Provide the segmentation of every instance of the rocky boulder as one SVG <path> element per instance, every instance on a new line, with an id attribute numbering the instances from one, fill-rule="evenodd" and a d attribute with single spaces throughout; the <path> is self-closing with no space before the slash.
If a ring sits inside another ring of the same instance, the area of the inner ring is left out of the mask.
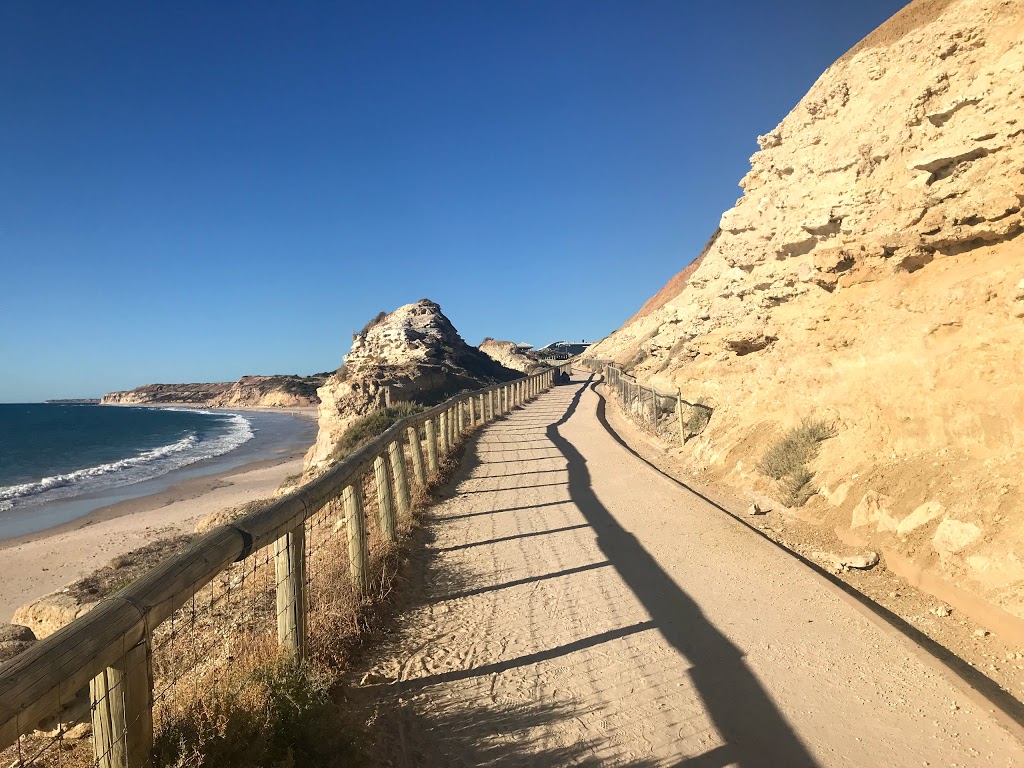
<path id="1" fill-rule="evenodd" d="M 531 374 L 540 369 L 549 367 L 545 364 L 540 362 L 529 355 L 522 353 L 514 342 L 486 338 L 479 347 L 480 351 L 506 368 L 527 374 Z"/>
<path id="2" fill-rule="evenodd" d="M 0 623 L 0 663 L 10 660 L 29 648 L 38 640 L 31 628 L 21 625 Z"/>
<path id="3" fill-rule="evenodd" d="M 353 338 L 351 350 L 344 358 L 344 365 L 319 388 L 319 429 L 317 441 L 306 455 L 306 470 L 314 470 L 325 465 L 344 431 L 355 419 L 394 402 L 409 401 L 427 405 L 436 404 L 459 392 L 521 377 L 521 372 L 505 367 L 478 349 L 467 345 L 436 302 L 425 299 L 401 307 L 390 313 L 381 313 Z"/>

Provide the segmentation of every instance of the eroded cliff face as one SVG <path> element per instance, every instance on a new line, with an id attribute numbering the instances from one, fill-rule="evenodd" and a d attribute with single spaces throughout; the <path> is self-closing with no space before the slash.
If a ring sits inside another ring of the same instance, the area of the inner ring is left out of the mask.
<path id="1" fill-rule="evenodd" d="M 825 418 L 838 429 L 813 463 L 817 493 L 797 514 L 814 523 L 834 527 L 846 540 L 876 547 L 912 572 L 922 572 L 1024 619 L 1024 511 L 1020 467 L 1024 452 L 1024 146 L 1024 4 L 1017 0 L 932 0 L 912 3 L 827 70 L 779 126 L 761 138 L 739 202 L 721 218 L 721 232 L 681 291 L 647 314 L 640 314 L 588 353 L 625 364 L 642 380 L 709 400 L 717 409 L 708 429 L 682 451 L 691 468 L 741 488 L 773 492 L 775 487 L 754 468 L 768 446 L 805 416 Z"/>
<path id="2" fill-rule="evenodd" d="M 235 382 L 199 384 L 156 384 L 146 385 L 127 391 L 109 393 L 102 398 L 100 404 L 111 405 L 141 404 L 145 405 L 166 404 L 185 404 L 216 408 L 251 407 L 310 407 L 318 404 L 316 389 L 326 381 L 326 373 L 307 377 L 283 375 L 265 376 L 246 376 Z"/>
<path id="3" fill-rule="evenodd" d="M 504 367 L 527 374 L 531 374 L 539 369 L 549 367 L 534 358 L 519 351 L 515 342 L 487 338 L 478 346 L 481 351 Z"/>
<path id="4" fill-rule="evenodd" d="M 306 455 L 306 469 L 314 471 L 326 464 L 345 429 L 358 418 L 391 402 L 410 401 L 426 405 L 436 404 L 464 390 L 480 388 L 489 384 L 518 378 L 522 374 L 503 366 L 479 350 L 466 344 L 437 303 L 424 299 L 376 318 L 359 334 L 354 337 L 351 350 L 344 358 L 344 365 L 319 388 L 319 429 L 317 441 Z"/>

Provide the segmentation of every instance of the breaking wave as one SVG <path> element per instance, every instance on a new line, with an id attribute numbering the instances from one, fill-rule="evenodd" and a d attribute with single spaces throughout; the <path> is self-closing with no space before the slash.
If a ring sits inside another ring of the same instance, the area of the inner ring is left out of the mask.
<path id="1" fill-rule="evenodd" d="M 249 420 L 238 414 L 224 415 L 227 427 L 221 434 L 200 437 L 194 432 L 173 443 L 145 451 L 137 455 L 117 461 L 43 478 L 37 481 L 0 488 L 0 511 L 10 510 L 20 502 L 46 495 L 47 500 L 69 497 L 103 488 L 118 487 L 144 481 L 199 461 L 221 455 L 235 449 L 254 437 L 253 429 Z"/>

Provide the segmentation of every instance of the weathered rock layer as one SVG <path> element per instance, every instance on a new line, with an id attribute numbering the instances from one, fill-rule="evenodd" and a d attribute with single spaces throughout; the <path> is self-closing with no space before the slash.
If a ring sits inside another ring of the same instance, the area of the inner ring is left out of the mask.
<path id="1" fill-rule="evenodd" d="M 219 408 L 246 407 L 306 407 L 318 405 L 316 390 L 326 379 L 327 373 L 307 377 L 283 375 L 261 376 L 244 376 L 238 382 L 190 384 L 156 384 L 146 385 L 127 391 L 107 393 L 99 403 L 106 405 L 142 404 L 185 404 Z"/>
<path id="2" fill-rule="evenodd" d="M 338 441 L 348 426 L 358 418 L 392 402 L 409 401 L 427 405 L 436 404 L 461 391 L 521 377 L 521 373 L 505 367 L 477 349 L 466 344 L 436 303 L 425 299 L 378 316 L 359 334 L 355 335 L 351 350 L 344 358 L 344 365 L 319 388 L 319 429 L 317 441 L 306 455 L 306 469 L 315 470 L 329 460 Z"/>
<path id="3" fill-rule="evenodd" d="M 528 374 L 548 366 L 529 355 L 522 353 L 514 342 L 486 338 L 479 347 L 482 352 L 506 368 Z"/>
<path id="4" fill-rule="evenodd" d="M 706 398 L 717 408 L 710 427 L 683 452 L 693 467 L 741 487 L 773 489 L 753 466 L 776 437 L 808 415 L 829 420 L 837 429 L 812 466 L 819 491 L 799 514 L 933 576 L 940 581 L 1024 619 L 1024 512 L 1019 469 L 1024 452 L 1024 146 L 1024 3 L 1001 0 L 921 0 L 911 4 L 827 70 L 781 124 L 760 139 L 740 201 L 720 219 L 721 232 L 682 288 L 590 350 L 591 357 L 614 358 L 654 385 Z"/>

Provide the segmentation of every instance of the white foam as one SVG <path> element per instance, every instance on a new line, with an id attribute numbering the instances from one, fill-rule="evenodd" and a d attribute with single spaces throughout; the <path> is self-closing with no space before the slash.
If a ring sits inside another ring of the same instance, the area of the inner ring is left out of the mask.
<path id="1" fill-rule="evenodd" d="M 199 461 L 224 454 L 238 447 L 254 437 L 250 421 L 239 414 L 229 414 L 228 429 L 222 434 L 215 437 L 201 440 L 193 433 L 173 443 L 143 452 L 136 456 L 117 461 L 43 478 L 38 481 L 0 488 L 0 511 L 11 509 L 17 501 L 46 494 L 48 498 L 63 498 L 103 487 L 118 487 L 147 480 Z M 215 415 L 211 412 L 205 411 L 200 413 Z"/>

